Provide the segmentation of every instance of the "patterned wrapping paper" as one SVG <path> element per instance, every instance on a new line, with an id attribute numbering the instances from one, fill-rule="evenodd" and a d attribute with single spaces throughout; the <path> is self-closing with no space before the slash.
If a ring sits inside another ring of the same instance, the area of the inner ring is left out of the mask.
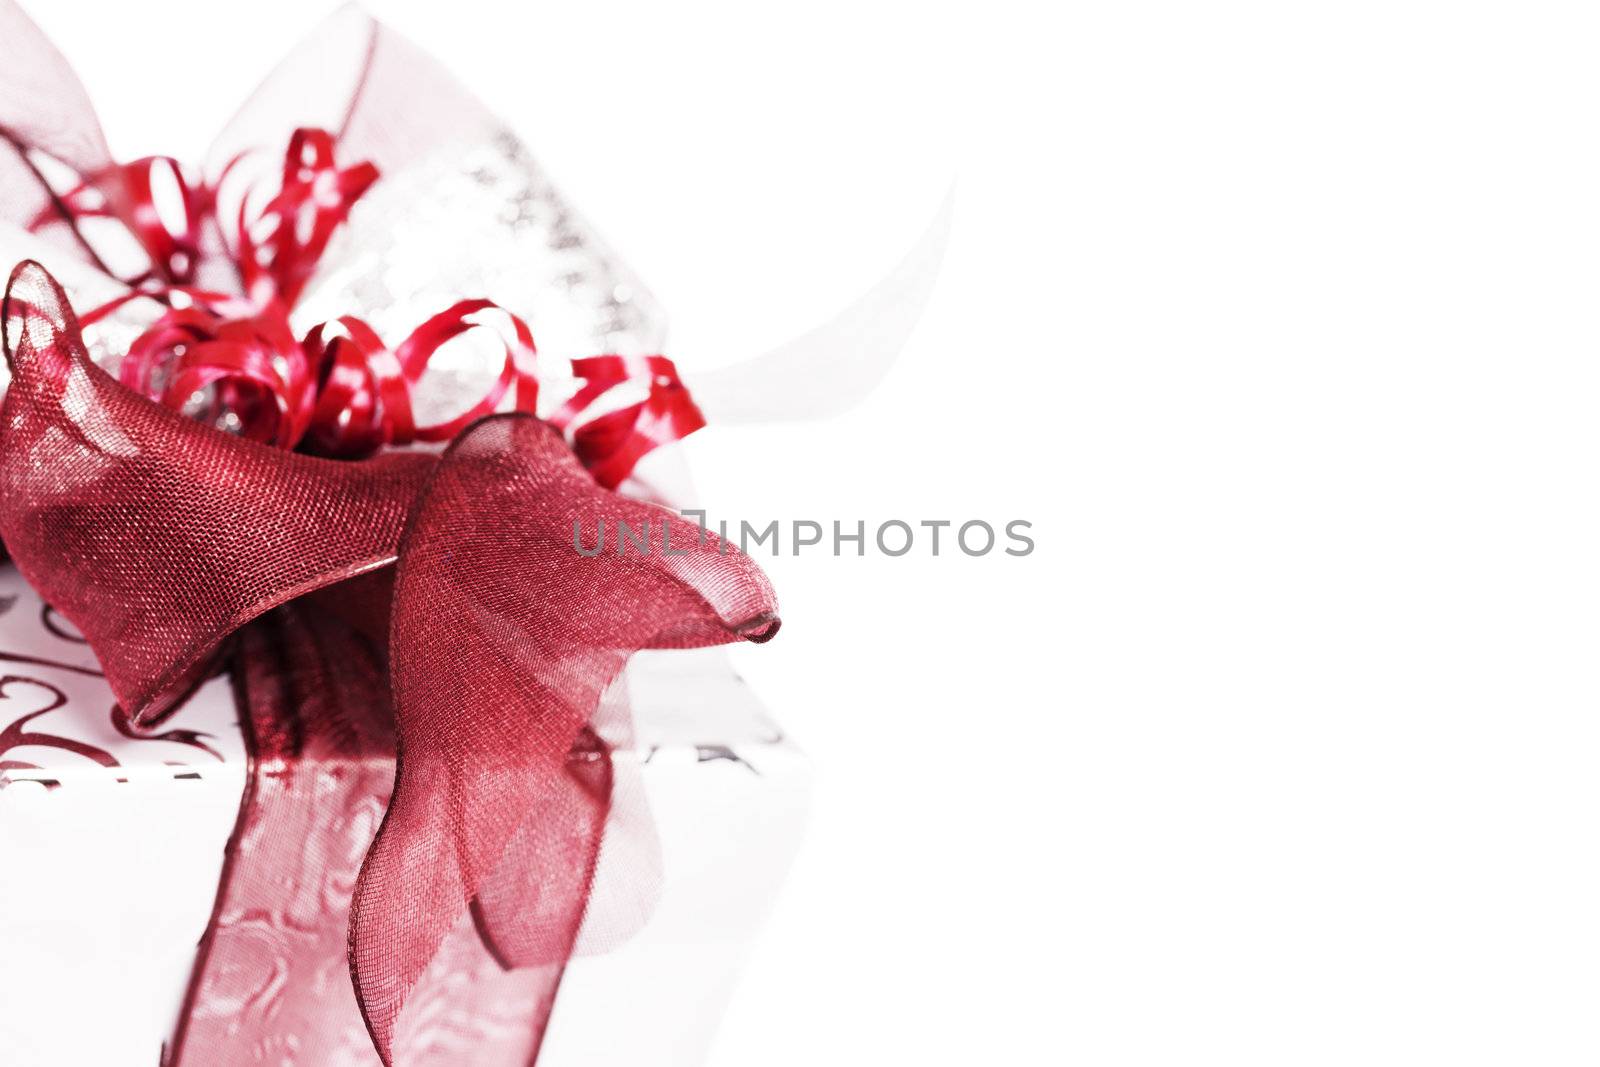
<path id="1" fill-rule="evenodd" d="M 0 789 L 54 790 L 68 786 L 115 784 L 218 781 L 237 790 L 245 753 L 236 711 L 225 678 L 209 680 L 177 717 L 157 728 L 144 729 L 133 726 L 115 702 L 86 643 L 74 628 L 45 604 L 10 564 L 0 566 L 0 755 Z"/>

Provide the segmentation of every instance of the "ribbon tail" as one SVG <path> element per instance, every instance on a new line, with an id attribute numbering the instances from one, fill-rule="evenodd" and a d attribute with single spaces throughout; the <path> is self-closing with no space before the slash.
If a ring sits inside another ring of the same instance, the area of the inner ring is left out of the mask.
<path id="1" fill-rule="evenodd" d="M 350 964 L 358 1000 L 379 1054 L 392 1064 L 396 1029 L 413 989 L 446 938 L 468 914 L 502 965 L 559 978 L 583 923 L 612 790 L 609 764 L 591 729 L 604 694 L 632 652 L 645 647 L 684 648 L 771 637 L 778 625 L 773 589 L 752 561 L 667 511 L 598 488 L 554 430 L 528 415 L 483 419 L 455 441 L 425 486 L 401 542 L 391 619 L 391 672 L 399 745 L 395 794 L 356 887 L 350 925 Z M 586 556 L 576 549 L 578 526 L 630 532 L 632 552 Z"/>
<path id="2" fill-rule="evenodd" d="M 229 844 L 213 916 L 201 944 L 178 1025 L 167 1050 L 166 1067 L 242 1062 L 365 1063 L 374 1058 L 349 979 L 347 948 L 350 904 L 360 866 L 395 781 L 393 723 L 381 657 L 360 626 L 336 617 L 320 604 L 295 603 L 269 613 L 241 631 L 234 671 L 238 704 L 250 752 L 249 774 L 234 835 Z M 551 975 L 504 971 L 486 950 L 470 920 L 452 929 L 421 980 L 396 1041 L 397 1058 L 410 1067 L 453 1064 L 529 1064 L 555 989 Z M 386 613 L 388 596 L 381 583 L 366 583 L 344 595 Z"/>
<path id="3" fill-rule="evenodd" d="M 236 698 L 249 753 L 248 773 L 234 833 L 228 844 L 214 910 L 202 940 L 174 1035 L 167 1047 L 166 1067 L 302 1057 L 312 1062 L 335 1062 L 345 1048 L 359 1047 L 365 1038 L 342 972 L 349 899 L 359 861 L 392 786 L 393 729 L 381 660 L 353 629 L 321 612 L 290 605 L 268 614 L 242 631 L 234 672 Z"/>

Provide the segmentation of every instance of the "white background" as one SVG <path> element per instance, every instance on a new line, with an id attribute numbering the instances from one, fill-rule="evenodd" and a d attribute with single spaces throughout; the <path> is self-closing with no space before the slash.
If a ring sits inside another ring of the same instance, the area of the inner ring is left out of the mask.
<path id="1" fill-rule="evenodd" d="M 1600 768 L 1600 515 L 1595 505 L 1600 394 L 1600 27 L 1582 5 L 1420 3 L 981 5 L 959 14 L 911 4 L 488 4 L 373 4 L 375 11 L 446 60 L 525 135 L 534 152 L 662 299 L 673 318 L 672 356 L 691 370 L 758 353 L 829 317 L 894 265 L 957 183 L 949 256 L 925 317 L 881 388 L 853 412 L 819 425 L 708 430 L 687 443 L 704 496 L 726 513 L 785 519 L 1031 519 L 1039 547 L 1031 557 L 780 558 L 768 565 L 785 604 L 786 632 L 739 662 L 818 763 L 823 781 L 808 842 L 730 1012 L 712 1067 L 815 1067 L 820 1064 L 1590 1064 L 1600 1061 Z M 324 3 L 51 2 L 32 11 L 83 73 L 119 153 L 195 155 L 259 75 L 327 9 Z"/>

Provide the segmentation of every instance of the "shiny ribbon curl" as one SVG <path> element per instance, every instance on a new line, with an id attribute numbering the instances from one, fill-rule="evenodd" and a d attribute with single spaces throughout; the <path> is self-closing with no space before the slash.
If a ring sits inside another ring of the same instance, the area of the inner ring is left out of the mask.
<path id="1" fill-rule="evenodd" d="M 464 300 L 429 318 L 391 352 L 369 325 L 353 315 L 314 327 L 302 341 L 295 338 L 283 305 L 275 299 L 260 311 L 231 319 L 204 307 L 171 309 L 132 343 L 118 370 L 123 383 L 143 394 L 256 441 L 333 458 L 361 459 L 388 445 L 449 441 L 473 421 L 496 410 L 508 392 L 514 395 L 516 412 L 535 412 L 539 385 L 534 372 L 535 345 L 527 323 L 486 300 Z M 492 329 L 502 342 L 505 356 L 493 384 L 464 413 L 437 423 L 417 425 L 411 400 L 432 358 L 449 342 L 475 329 Z M 495 311 L 509 322 L 496 329 Z"/>
<path id="2" fill-rule="evenodd" d="M 113 164 L 86 175 L 79 184 L 60 195 L 58 204 L 48 204 L 28 222 L 31 232 L 61 220 L 59 212 L 65 211 L 70 219 L 97 218 L 119 221 L 146 251 L 152 267 L 127 283 L 135 287 L 151 281 L 172 285 L 184 285 L 192 278 L 200 258 L 200 228 L 209 203 L 207 190 L 190 185 L 176 159 L 154 155 L 123 164 Z M 157 175 L 165 175 L 173 195 L 168 205 L 182 210 L 180 220 L 160 210 L 156 189 Z"/>
<path id="3" fill-rule="evenodd" d="M 240 203 L 236 235 L 238 246 L 236 254 L 246 292 L 259 301 L 272 296 L 293 306 L 335 230 L 345 220 L 353 203 L 379 178 L 377 167 L 366 161 L 341 170 L 334 161 L 334 135 L 318 128 L 295 129 L 285 153 L 279 191 L 251 220 L 247 202 Z M 241 161 L 237 157 L 224 172 L 224 181 L 228 170 Z"/>
<path id="4" fill-rule="evenodd" d="M 534 340 L 527 324 L 512 314 L 502 335 L 506 358 L 492 385 L 460 415 L 436 424 L 417 426 L 411 398 L 431 359 L 445 343 L 481 325 L 472 318 L 499 308 L 485 300 L 463 300 L 427 320 L 391 353 L 370 326 L 353 315 L 320 325 L 298 340 L 288 315 L 332 236 L 361 195 L 378 179 L 377 167 L 365 162 L 342 169 L 335 161 L 334 137 L 325 130 L 302 128 L 293 132 L 284 154 L 279 189 L 254 213 L 248 192 L 239 198 L 234 257 L 246 296 L 240 298 L 181 286 L 193 268 L 201 216 L 217 202 L 217 189 L 190 186 L 170 159 L 187 222 L 182 234 L 170 231 L 155 204 L 151 160 L 115 167 L 92 177 L 62 199 L 66 209 L 120 219 L 173 284 L 124 296 L 85 315 L 92 322 L 141 294 L 165 301 L 170 308 L 132 343 L 119 369 L 123 383 L 167 405 L 263 443 L 339 458 L 361 458 L 389 445 L 448 441 L 478 417 L 492 413 L 514 385 L 515 410 L 533 413 L 537 399 Z M 223 170 L 218 190 L 245 157 L 237 155 Z M 173 249 L 184 249 L 186 272 L 172 267 Z"/>
<path id="5" fill-rule="evenodd" d="M 613 388 L 641 379 L 649 382 L 646 400 L 593 418 L 573 431 L 573 449 L 603 487 L 613 488 L 622 483 L 641 458 L 656 447 L 682 438 L 707 424 L 672 362 L 661 354 L 632 359 L 615 354 L 572 360 L 573 373 L 585 383 L 549 420 L 563 431 L 572 426 L 577 417 Z"/>
<path id="6" fill-rule="evenodd" d="M 360 459 L 389 445 L 448 442 L 475 420 L 498 410 L 509 393 L 514 411 L 535 413 L 538 395 L 534 336 L 525 321 L 484 299 L 463 300 L 429 318 L 392 350 L 356 315 L 321 324 L 297 340 L 288 315 L 337 228 L 380 174 L 369 161 L 342 168 L 335 159 L 336 138 L 326 130 L 299 127 L 289 138 L 276 191 L 256 210 L 249 190 L 239 197 L 232 255 L 245 293 L 242 297 L 189 286 L 200 257 L 200 229 L 217 208 L 220 190 L 245 158 L 232 158 L 213 187 L 188 182 L 175 160 L 153 157 L 96 171 L 59 199 L 68 216 L 118 219 L 145 250 L 153 266 L 122 296 L 85 312 L 83 322 L 96 322 L 132 300 L 150 297 L 169 309 L 131 344 L 120 370 L 124 383 L 162 403 L 261 442 L 335 458 Z M 635 359 L 606 355 L 572 360 L 574 373 L 584 384 L 550 420 L 570 435 L 572 448 L 602 487 L 616 488 L 648 452 L 706 425 L 671 361 L 658 354 Z M 418 425 L 412 401 L 430 360 L 446 343 L 477 327 L 492 328 L 496 312 L 508 321 L 497 330 L 506 355 L 494 380 L 464 411 L 434 424 Z M 613 387 L 648 381 L 646 400 L 578 422 Z M 169 172 L 182 219 L 177 229 L 157 205 L 155 173 Z M 59 218 L 49 207 L 33 219 L 34 229 Z"/>

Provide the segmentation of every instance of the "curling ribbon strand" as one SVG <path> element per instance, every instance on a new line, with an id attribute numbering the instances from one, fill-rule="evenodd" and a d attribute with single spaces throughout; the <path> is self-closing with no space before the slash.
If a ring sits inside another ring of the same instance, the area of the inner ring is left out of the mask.
<path id="1" fill-rule="evenodd" d="M 174 160 L 156 156 L 96 172 L 61 198 L 72 216 L 119 219 L 146 249 L 153 266 L 128 293 L 84 313 L 84 324 L 101 320 L 132 300 L 148 296 L 169 308 L 132 343 L 119 371 L 124 384 L 165 404 L 257 441 L 336 458 L 361 458 L 389 445 L 448 442 L 477 419 L 505 408 L 534 414 L 538 392 L 533 335 L 524 320 L 486 300 L 463 300 L 429 318 L 392 350 L 361 318 L 346 315 L 295 338 L 288 316 L 335 231 L 379 174 L 370 162 L 341 168 L 335 158 L 336 139 L 324 129 L 296 129 L 285 151 L 279 187 L 252 216 L 250 194 L 240 198 L 233 254 L 245 295 L 238 297 L 189 286 L 200 252 L 198 237 L 205 215 L 216 212 L 218 188 L 188 183 Z M 671 361 L 660 355 L 632 358 L 606 354 L 571 361 L 582 386 L 551 418 L 602 487 L 618 486 L 646 453 L 706 425 Z M 418 424 L 414 396 L 431 359 L 447 343 L 480 326 L 496 330 L 505 356 L 492 383 L 460 413 L 439 422 Z M 645 400 L 580 422 L 580 417 L 617 385 L 647 383 Z M 180 207 L 181 228 L 158 209 L 157 174 L 168 171 Z M 219 187 L 244 157 L 236 155 L 217 180 Z"/>

